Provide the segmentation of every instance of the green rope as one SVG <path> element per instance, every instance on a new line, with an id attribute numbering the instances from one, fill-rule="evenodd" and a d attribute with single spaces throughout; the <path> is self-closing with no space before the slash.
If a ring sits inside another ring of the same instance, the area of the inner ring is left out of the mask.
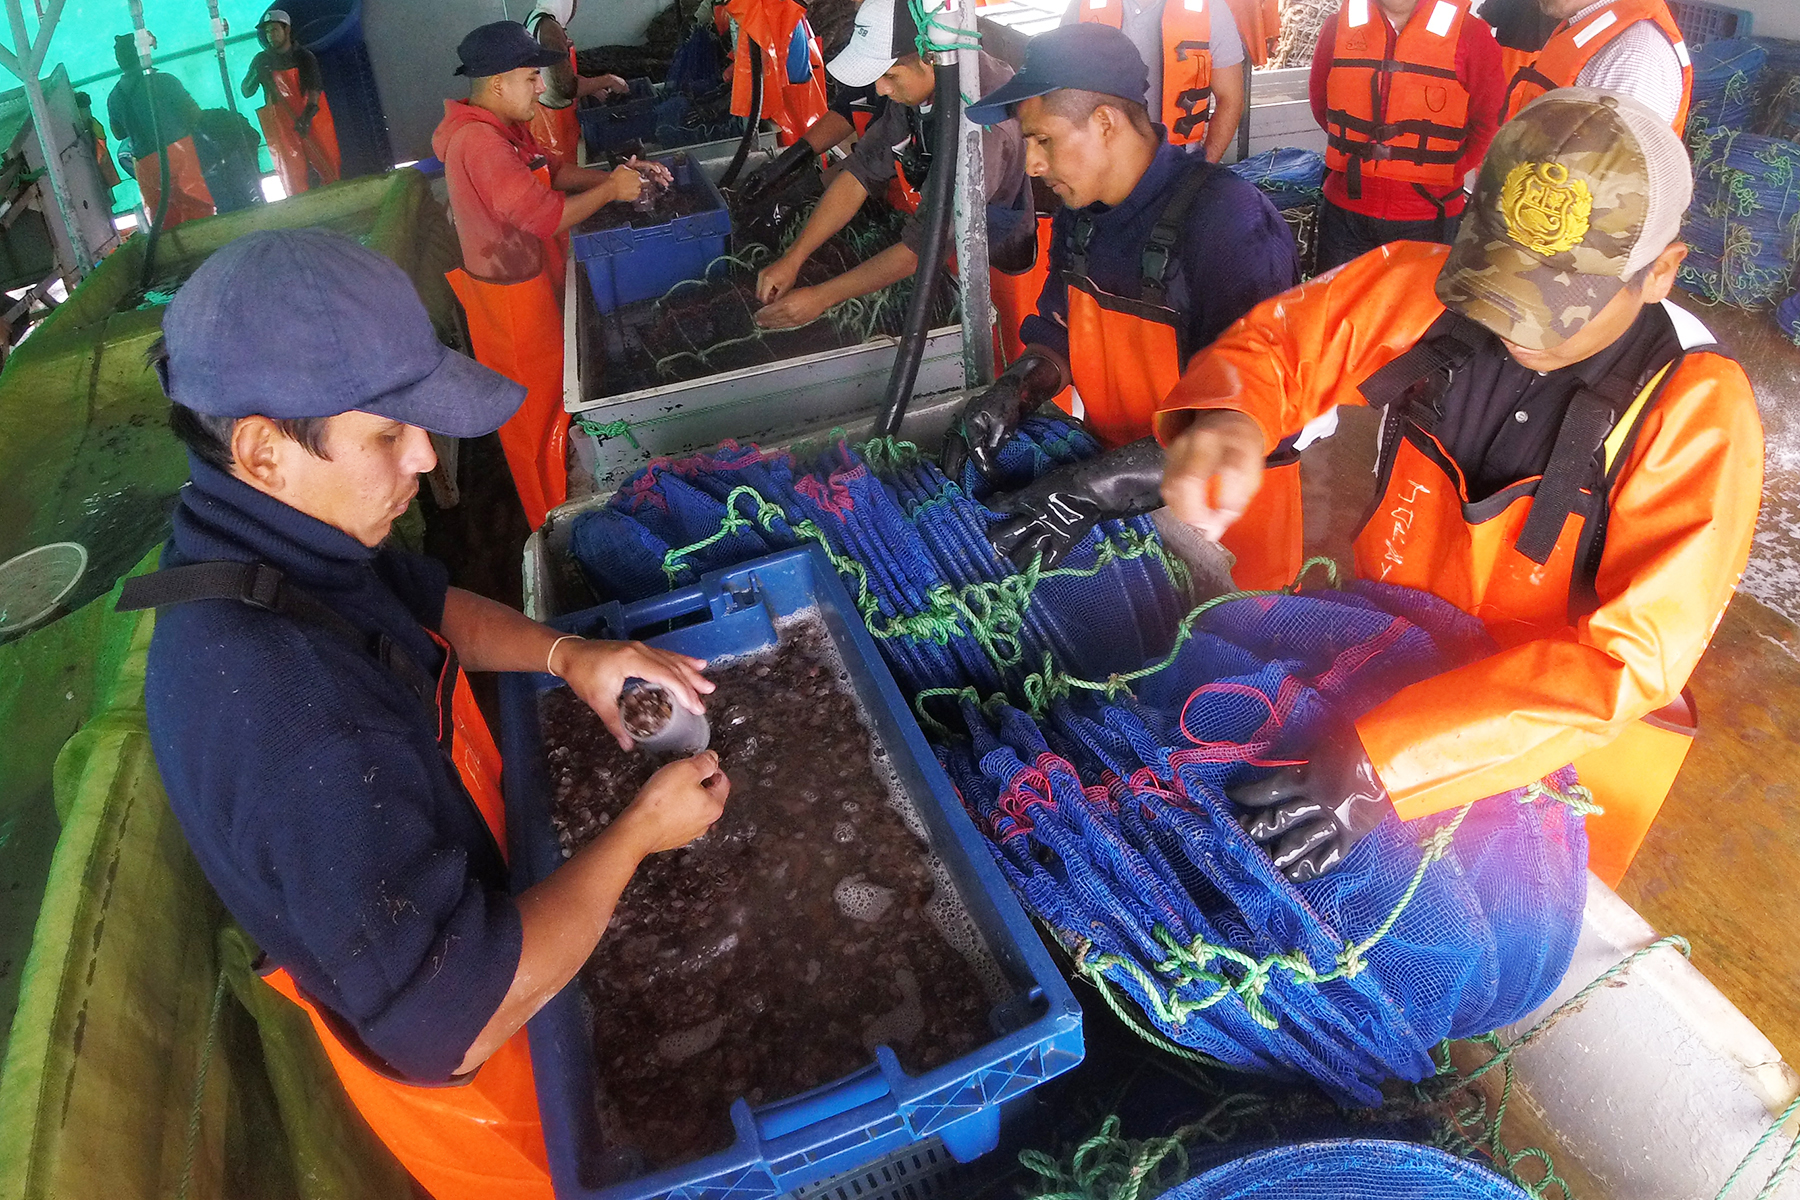
<path id="1" fill-rule="evenodd" d="M 633 447 L 641 452 L 643 448 L 636 439 L 629 423 L 622 419 L 607 423 L 600 423 L 579 415 L 575 420 L 575 424 L 585 433 L 597 440 L 603 440 L 615 437 L 624 437 Z"/>
<path id="2" fill-rule="evenodd" d="M 1120 1137 L 1120 1120 L 1115 1114 L 1104 1121 L 1098 1131 L 1075 1148 L 1066 1165 L 1044 1153 L 1031 1150 L 1019 1152 L 1019 1165 L 1044 1180 L 1042 1189 L 1028 1193 L 1035 1200 L 1149 1200 L 1186 1179 L 1188 1172 L 1188 1157 L 1184 1142 L 1193 1136 L 1193 1127 L 1185 1127 L 1167 1136 L 1138 1141 Z"/>
<path id="3" fill-rule="evenodd" d="M 1714 1200 L 1725 1200 L 1743 1174 L 1782 1128 L 1800 1111 L 1800 1095 L 1796 1097 L 1763 1133 L 1739 1162 L 1716 1194 Z M 1800 1152 L 1800 1133 L 1798 1131 L 1772 1175 L 1756 1195 L 1756 1200 L 1769 1200 Z"/>
<path id="4" fill-rule="evenodd" d="M 210 1064 L 215 1050 L 223 1003 L 228 985 L 225 969 L 221 966 L 209 1009 L 205 1035 L 194 1083 L 193 1098 L 191 1103 L 186 1127 L 182 1165 L 175 1192 L 176 1200 L 186 1200 L 193 1180 L 193 1169 L 202 1122 L 205 1093 Z"/>

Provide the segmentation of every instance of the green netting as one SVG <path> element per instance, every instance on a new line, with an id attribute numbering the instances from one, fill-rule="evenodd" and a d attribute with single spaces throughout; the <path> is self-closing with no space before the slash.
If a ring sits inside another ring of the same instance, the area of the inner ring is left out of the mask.
<path id="1" fill-rule="evenodd" d="M 112 615 L 110 596 L 102 601 L 107 637 L 124 633 L 127 647 L 95 717 L 65 746 L 55 766 L 55 811 L 62 821 L 0 1080 L 0 1200 L 58 1197 L 266 1197 L 371 1198 L 408 1196 L 411 1184 L 350 1107 L 302 1013 L 249 973 L 254 951 L 230 923 L 187 848 L 156 771 L 143 711 L 143 672 L 154 617 Z"/>

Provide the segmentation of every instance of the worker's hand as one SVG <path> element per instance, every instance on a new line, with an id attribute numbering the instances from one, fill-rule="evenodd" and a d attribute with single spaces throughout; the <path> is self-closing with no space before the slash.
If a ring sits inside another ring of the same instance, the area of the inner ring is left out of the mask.
<path id="1" fill-rule="evenodd" d="M 607 190 L 609 195 L 609 203 L 628 203 L 636 200 L 643 190 L 645 177 L 629 165 L 622 165 L 608 172 L 605 181 L 598 186 Z"/>
<path id="2" fill-rule="evenodd" d="M 308 136 L 317 112 L 316 107 L 309 106 L 296 116 L 294 123 L 294 130 L 300 137 Z"/>
<path id="3" fill-rule="evenodd" d="M 1162 452 L 1153 439 L 1147 438 L 1107 452 L 1096 458 L 1057 468 L 1019 491 L 988 499 L 987 506 L 995 512 L 1014 515 L 1014 519 L 989 528 L 988 539 L 997 553 L 1010 559 L 1016 568 L 1026 571 L 1041 555 L 1040 568 L 1048 571 L 1084 540 L 1100 521 L 1143 514 L 1161 506 L 1158 489 L 1162 474 Z"/>
<path id="4" fill-rule="evenodd" d="M 566 640 L 556 647 L 549 666 L 599 717 L 624 750 L 632 750 L 634 743 L 625 729 L 618 710 L 618 699 L 627 679 L 634 678 L 661 685 L 683 707 L 696 714 L 705 712 L 701 697 L 714 691 L 716 686 L 701 673 L 706 661 L 647 646 L 641 643 L 603 640 Z"/>
<path id="5" fill-rule="evenodd" d="M 783 255 L 758 272 L 756 287 L 757 300 L 766 305 L 780 298 L 793 289 L 802 263 Z"/>
<path id="6" fill-rule="evenodd" d="M 755 313 L 756 323 L 763 328 L 774 329 L 794 328 L 807 324 L 823 315 L 830 306 L 829 296 L 820 287 L 802 287 L 787 292 Z"/>
<path id="7" fill-rule="evenodd" d="M 1338 868 L 1355 844 L 1395 812 L 1389 796 L 1352 725 L 1330 732 L 1315 747 L 1307 763 L 1280 767 L 1264 778 L 1227 789 L 1227 797 L 1244 810 L 1240 820 L 1245 829 L 1266 851 L 1277 868 L 1293 883 L 1305 883 Z"/>
<path id="8" fill-rule="evenodd" d="M 624 165 L 639 174 L 641 178 L 664 188 L 671 186 L 673 181 L 672 171 L 667 165 L 633 156 Z"/>
<path id="9" fill-rule="evenodd" d="M 623 96 L 630 93 L 630 85 L 626 80 L 616 75 L 604 74 L 594 78 L 598 88 L 608 96 Z"/>
<path id="10" fill-rule="evenodd" d="M 614 824 L 640 857 L 684 847 L 707 831 L 721 816 L 730 791 L 730 781 L 721 769 L 717 753 L 709 750 L 670 763 L 657 770 Z"/>
<path id="11" fill-rule="evenodd" d="M 1037 406 L 1038 397 L 1028 395 L 1023 379 L 1008 372 L 997 379 L 993 385 L 969 398 L 947 436 L 939 462 L 944 474 L 953 481 L 961 481 L 964 463 L 972 458 L 979 472 L 991 482 L 997 477 L 999 449 L 1017 429 L 1027 411 Z"/>
<path id="12" fill-rule="evenodd" d="M 1204 536 L 1216 542 L 1241 515 L 1260 487 L 1266 452 L 1260 427 L 1248 416 L 1231 408 L 1195 412 L 1192 424 L 1168 445 L 1161 494 L 1172 515 L 1201 531 Z"/>

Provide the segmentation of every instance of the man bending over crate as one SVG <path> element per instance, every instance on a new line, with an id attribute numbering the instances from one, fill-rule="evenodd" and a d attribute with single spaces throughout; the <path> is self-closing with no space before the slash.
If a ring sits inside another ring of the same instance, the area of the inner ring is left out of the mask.
<path id="1" fill-rule="evenodd" d="M 851 89 L 871 86 L 888 101 L 829 185 L 791 247 L 757 275 L 757 297 L 764 305 L 755 318 L 766 328 L 791 328 L 811 322 L 842 301 L 879 290 L 916 273 L 923 227 L 918 215 L 929 172 L 933 169 L 934 121 L 929 112 L 938 69 L 920 57 L 907 0 L 864 0 L 849 45 L 826 66 L 830 75 Z M 1008 119 L 985 131 L 983 145 L 989 244 L 997 278 L 1017 259 L 1029 260 L 1035 240 L 1035 219 L 1018 124 Z M 878 194 L 909 215 L 898 243 L 849 271 L 816 286 L 796 287 L 799 272 L 811 254 L 849 223 L 869 196 Z M 1002 85 L 1013 73 L 1005 64 L 981 52 L 980 77 L 984 94 Z M 1005 288 L 995 288 L 996 304 L 1003 302 Z M 1016 329 L 1018 313 L 1009 322 Z"/>
<path id="2" fill-rule="evenodd" d="M 450 586 L 443 565 L 384 544 L 435 459 L 426 430 L 460 438 L 490 432 L 519 408 L 524 389 L 440 345 L 410 280 L 387 259 L 325 230 L 250 233 L 213 255 L 170 303 L 157 367 L 192 468 L 158 572 L 129 582 L 119 609 L 161 607 L 149 653 L 146 698 L 151 739 L 172 807 L 208 880 L 265 954 L 267 981 L 306 1011 L 351 1099 L 395 1155 L 436 1200 L 553 1200 L 524 1024 L 593 954 L 622 890 L 646 856 L 687 844 L 720 816 L 730 785 L 709 751 L 664 766 L 610 826 L 548 878 L 515 897 L 509 891 L 498 754 L 462 671 L 548 671 L 565 679 L 626 747 L 616 701 L 626 677 L 655 681 L 694 713 L 711 690 L 700 661 L 637 644 L 564 637 L 504 606 Z M 269 328 L 284 330 L 283 354 L 261 354 Z"/>

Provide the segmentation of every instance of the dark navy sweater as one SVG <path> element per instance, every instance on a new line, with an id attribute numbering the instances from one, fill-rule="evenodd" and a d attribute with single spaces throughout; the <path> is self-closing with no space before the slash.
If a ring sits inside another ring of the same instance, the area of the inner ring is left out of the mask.
<path id="1" fill-rule="evenodd" d="M 327 633 L 232 600 L 189 602 L 160 611 L 149 653 L 146 693 L 150 734 L 171 803 L 201 867 L 233 916 L 306 993 L 332 1011 L 393 1073 L 420 1083 L 447 1081 L 511 984 L 521 949 L 521 926 L 499 849 L 438 745 L 431 712 L 374 657 Z M 218 559 L 267 562 L 366 632 L 384 631 L 434 674 L 443 657 L 424 629 L 441 623 L 448 573 L 437 562 L 389 548 L 378 550 L 196 461 L 192 481 L 182 492 L 163 566 Z"/>
<path id="2" fill-rule="evenodd" d="M 1290 288 L 1299 281 L 1294 236 L 1272 204 L 1254 185 L 1168 144 L 1165 137 L 1149 167 L 1127 198 L 1116 206 L 1089 205 L 1094 227 L 1089 249 L 1089 275 L 1103 291 L 1134 299 L 1140 294 L 1143 248 L 1161 212 L 1164 193 L 1190 168 L 1217 173 L 1195 198 L 1177 239 L 1179 266 L 1169 284 L 1165 304 L 1184 318 L 1179 331 L 1182 352 L 1190 358 L 1261 301 Z M 1078 212 L 1065 206 L 1053 217 L 1050 272 L 1035 312 L 1021 322 L 1021 339 L 1068 354 L 1066 271 L 1070 264 L 1069 242 Z"/>

